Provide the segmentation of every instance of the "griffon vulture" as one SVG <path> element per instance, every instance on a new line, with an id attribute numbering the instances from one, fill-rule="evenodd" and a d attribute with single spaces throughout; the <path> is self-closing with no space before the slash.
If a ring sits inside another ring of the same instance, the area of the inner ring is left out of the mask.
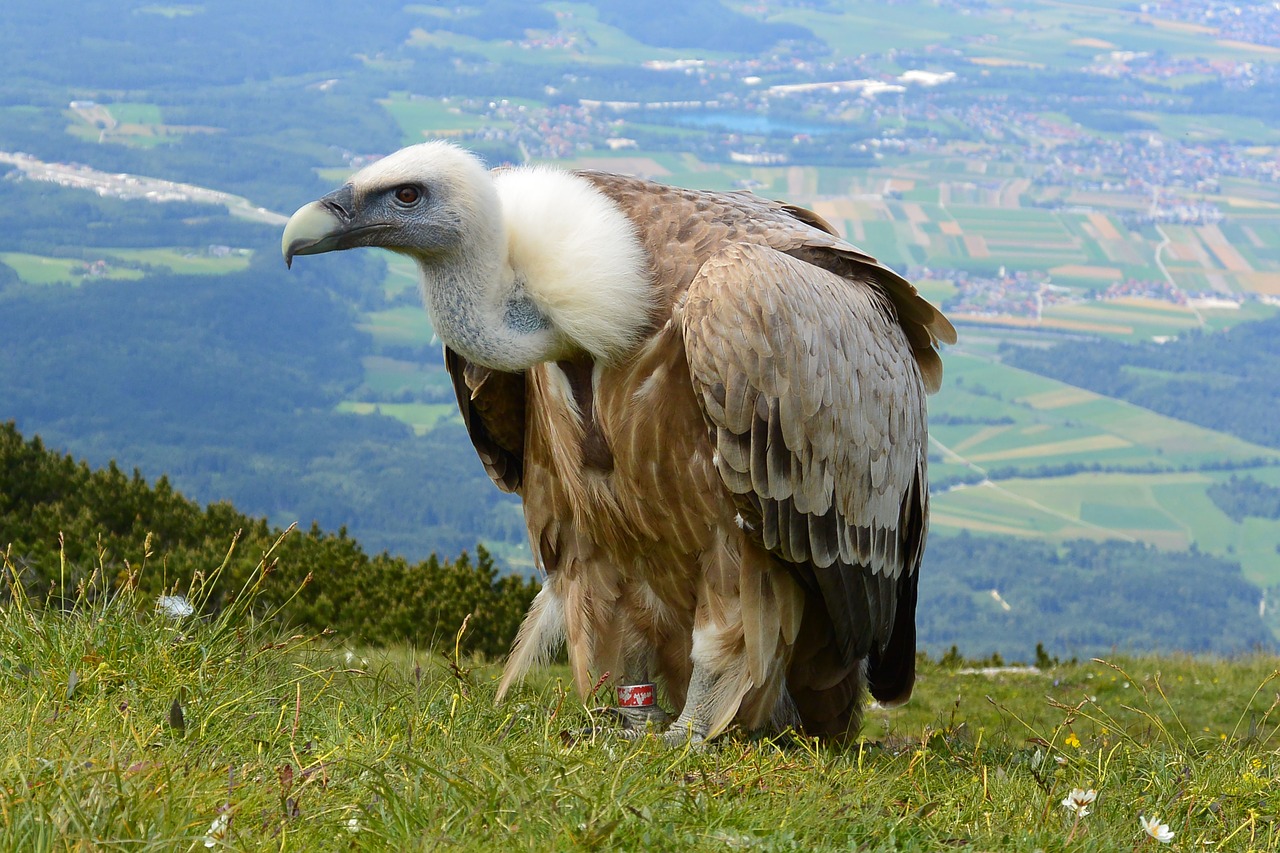
<path id="1" fill-rule="evenodd" d="M 534 665 L 565 642 L 577 689 L 585 699 L 603 678 L 617 687 L 624 725 L 633 731 L 670 720 L 654 700 L 657 684 L 678 716 L 663 735 L 670 742 L 714 737 L 728 727 L 795 726 L 813 735 L 843 737 L 856 733 L 866 688 L 882 704 L 905 702 L 914 684 L 916 585 L 928 519 L 926 392 L 938 389 L 943 374 L 936 343 L 955 341 L 954 328 L 906 281 L 848 243 L 815 213 L 752 195 L 686 190 L 613 174 L 522 167 L 489 171 L 471 154 L 449 143 L 429 142 L 404 149 L 357 172 L 343 187 L 295 212 L 282 235 L 284 258 L 358 247 L 382 247 L 413 258 L 470 438 L 497 487 L 521 495 L 533 554 L 547 575 L 516 639 L 498 689 L 499 698 Z"/>

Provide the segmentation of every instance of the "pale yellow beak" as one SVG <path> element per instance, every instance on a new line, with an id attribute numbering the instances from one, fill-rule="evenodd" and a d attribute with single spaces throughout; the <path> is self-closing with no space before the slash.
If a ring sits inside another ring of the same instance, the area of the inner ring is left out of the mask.
<path id="1" fill-rule="evenodd" d="M 283 231 L 281 247 L 286 265 L 290 267 L 294 256 L 321 253 L 337 249 L 336 239 L 346 231 L 346 224 L 319 200 L 303 206 L 292 215 Z"/>

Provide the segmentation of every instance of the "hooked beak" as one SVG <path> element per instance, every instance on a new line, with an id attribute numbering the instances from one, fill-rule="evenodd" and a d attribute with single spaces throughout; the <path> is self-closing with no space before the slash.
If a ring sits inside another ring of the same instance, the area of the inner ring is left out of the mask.
<path id="1" fill-rule="evenodd" d="M 290 267 L 294 256 L 324 253 L 346 248 L 351 244 L 343 239 L 367 229 L 353 228 L 352 216 L 354 193 L 351 187 L 347 185 L 325 196 L 298 209 L 289 220 L 282 236 L 282 252 L 286 265 Z"/>

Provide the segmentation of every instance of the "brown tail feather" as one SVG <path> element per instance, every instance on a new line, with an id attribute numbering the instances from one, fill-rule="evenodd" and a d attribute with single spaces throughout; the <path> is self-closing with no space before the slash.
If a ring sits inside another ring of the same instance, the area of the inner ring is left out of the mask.
<path id="1" fill-rule="evenodd" d="M 806 734 L 836 739 L 847 737 L 856 733 L 860 725 L 863 700 L 863 661 L 846 662 L 837 642 L 821 594 L 814 591 L 807 595 L 804 618 L 797 641 L 795 655 L 787 672 L 787 687 Z"/>

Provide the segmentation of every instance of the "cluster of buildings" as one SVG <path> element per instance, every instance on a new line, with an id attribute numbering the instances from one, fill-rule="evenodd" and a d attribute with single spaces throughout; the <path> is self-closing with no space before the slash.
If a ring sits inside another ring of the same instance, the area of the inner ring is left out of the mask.
<path id="1" fill-rule="evenodd" d="M 1280 6 L 1273 2 L 1242 2 L 1238 0 L 1157 0 L 1153 2 L 1141 2 L 1136 8 L 1145 16 L 1200 26 L 1224 39 L 1280 47 Z"/>
<path id="2" fill-rule="evenodd" d="M 1011 270 L 1001 267 L 996 275 L 983 275 L 955 269 L 934 269 L 922 268 L 908 268 L 907 276 L 914 280 L 928 279 L 951 281 L 958 292 L 943 305 L 949 313 L 974 317 L 1018 317 L 1039 319 L 1046 304 L 1067 298 L 1068 290 L 1051 285 L 1047 274 L 1039 271 Z"/>
<path id="3" fill-rule="evenodd" d="M 1186 292 L 1179 289 L 1167 281 L 1129 279 L 1114 283 L 1095 293 L 1095 298 L 1102 300 L 1143 298 L 1163 301 L 1182 306 L 1188 305 L 1189 298 Z"/>
<path id="4" fill-rule="evenodd" d="M 1241 178 L 1266 182 L 1280 182 L 1280 160 L 1244 144 L 1194 142 L 1168 139 L 1151 133 L 1136 133 L 1118 137 L 1103 137 L 1028 152 L 1029 159 L 1043 163 L 1042 182 L 1086 185 L 1107 182 L 1106 189 L 1145 192 L 1145 188 L 1155 187 L 1217 193 L 1224 178 Z"/>
<path id="5" fill-rule="evenodd" d="M 1266 77 L 1266 67 L 1252 62 L 1227 59 L 1211 59 L 1200 57 L 1180 57 L 1159 53 L 1117 50 L 1097 56 L 1093 63 L 1084 69 L 1089 72 L 1114 77 L 1138 76 L 1150 79 L 1169 80 L 1173 78 L 1192 76 L 1203 76 L 1250 86 Z"/>
<path id="6" fill-rule="evenodd" d="M 1057 304 L 1132 299 L 1150 299 L 1186 307 L 1239 308 L 1239 297 L 1218 294 L 1189 294 L 1166 281 L 1127 279 L 1087 293 L 1053 284 L 1051 276 L 1041 271 L 1007 270 L 1002 266 L 996 275 L 984 275 L 952 269 L 908 268 L 908 278 L 951 281 L 957 293 L 942 306 L 952 315 L 973 318 L 1021 318 L 1039 321 L 1047 307 Z"/>

